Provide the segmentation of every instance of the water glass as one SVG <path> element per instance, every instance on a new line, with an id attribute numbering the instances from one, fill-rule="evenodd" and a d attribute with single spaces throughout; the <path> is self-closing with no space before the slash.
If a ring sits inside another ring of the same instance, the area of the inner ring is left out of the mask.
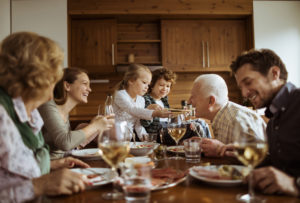
<path id="1" fill-rule="evenodd" d="M 123 173 L 124 181 L 123 188 L 125 196 L 125 199 L 127 203 L 146 203 L 150 202 L 151 186 L 152 188 L 151 179 L 151 167 L 147 165 L 143 164 L 137 164 L 125 170 L 124 175 Z"/>
<path id="2" fill-rule="evenodd" d="M 201 149 L 200 145 L 201 141 L 200 139 L 188 139 L 184 140 L 184 148 L 186 160 L 186 162 L 193 163 L 199 163 L 201 158 Z"/>

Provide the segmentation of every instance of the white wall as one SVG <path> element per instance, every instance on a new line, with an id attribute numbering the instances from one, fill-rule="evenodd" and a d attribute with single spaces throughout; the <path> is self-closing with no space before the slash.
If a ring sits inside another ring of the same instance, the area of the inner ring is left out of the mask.
<path id="1" fill-rule="evenodd" d="M 61 47 L 64 51 L 65 55 L 64 66 L 67 66 L 67 50 L 68 52 L 67 45 L 68 44 L 67 37 L 67 0 L 12 0 L 12 32 L 23 31 L 30 31 L 35 32 L 48 37 L 56 41 Z"/>
<path id="2" fill-rule="evenodd" d="M 254 1 L 254 26 L 255 48 L 259 49 L 262 48 L 267 48 L 271 49 L 277 53 L 281 58 L 285 64 L 287 68 L 289 73 L 288 80 L 294 83 L 298 87 L 300 87 L 300 1 Z"/>
<path id="3" fill-rule="evenodd" d="M 7 36 L 10 34 L 10 0 L 0 0 L 0 42 Z"/>

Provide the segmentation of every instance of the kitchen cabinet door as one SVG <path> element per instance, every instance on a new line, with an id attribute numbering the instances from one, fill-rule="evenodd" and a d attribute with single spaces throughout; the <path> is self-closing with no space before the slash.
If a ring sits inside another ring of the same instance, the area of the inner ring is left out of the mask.
<path id="1" fill-rule="evenodd" d="M 192 20 L 163 20 L 161 23 L 162 59 L 164 67 L 180 72 L 193 71 L 197 71 L 205 66 L 203 62 L 204 56 L 204 52 L 203 35 L 204 31 L 200 21 Z"/>
<path id="2" fill-rule="evenodd" d="M 241 20 L 163 20 L 161 24 L 162 36 L 162 56 L 163 66 L 178 72 L 196 72 L 201 71 L 206 72 L 225 71 L 229 71 L 229 66 L 232 60 L 243 51 L 246 49 L 246 36 L 245 29 L 246 31 L 245 21 Z"/>
<path id="3" fill-rule="evenodd" d="M 116 55 L 116 21 L 111 19 L 107 20 L 103 20 L 79 19 L 72 19 L 71 24 L 71 66 L 78 66 L 87 69 L 90 74 L 95 74 L 110 73 L 114 72 L 114 68 Z"/>
<path id="4" fill-rule="evenodd" d="M 246 50 L 246 26 L 244 20 L 208 20 L 206 21 L 202 21 L 202 26 L 204 26 L 205 34 L 204 33 L 205 39 L 204 37 L 205 45 L 206 63 L 205 68 L 209 70 L 212 69 L 220 69 L 220 70 L 228 68 L 232 61 L 239 55 Z"/>

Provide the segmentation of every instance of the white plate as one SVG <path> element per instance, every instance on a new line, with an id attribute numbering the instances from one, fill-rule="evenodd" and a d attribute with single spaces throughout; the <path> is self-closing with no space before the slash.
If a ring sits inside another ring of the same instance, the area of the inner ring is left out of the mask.
<path id="1" fill-rule="evenodd" d="M 107 168 L 73 168 L 72 171 L 75 172 L 86 175 L 91 175 L 95 174 L 95 175 L 99 174 L 99 176 L 92 178 L 87 179 L 92 183 L 92 187 L 94 187 L 104 185 L 112 182 L 113 179 L 115 175 L 113 175 L 112 171 L 111 173 L 111 169 Z"/>
<path id="2" fill-rule="evenodd" d="M 150 153 L 151 153 L 152 150 L 157 148 L 159 145 L 158 143 L 146 142 L 136 142 L 134 145 L 134 142 L 130 142 L 130 153 L 135 156 L 145 156 Z M 145 147 L 140 147 L 138 146 L 142 146 L 141 145 Z"/>
<path id="3" fill-rule="evenodd" d="M 88 149 L 76 150 L 72 150 L 71 153 L 71 155 L 78 158 L 87 159 L 100 159 L 101 157 L 100 152 L 98 148 L 90 148 Z"/>
<path id="4" fill-rule="evenodd" d="M 179 146 L 171 146 L 167 147 L 167 151 L 175 153 L 184 154 L 185 153 L 184 148 L 185 147 L 181 145 Z"/>
<path id="5" fill-rule="evenodd" d="M 206 178 L 208 177 L 201 176 L 196 172 L 192 169 L 196 168 L 200 168 L 213 171 L 218 171 L 218 168 L 222 165 L 218 166 L 216 165 L 212 165 L 210 166 L 195 166 L 191 168 L 190 167 L 189 173 L 191 176 L 197 179 L 212 185 L 219 186 L 237 186 L 241 184 L 242 184 L 242 179 L 234 180 L 226 180 L 220 179 Z M 231 166 L 236 168 L 237 170 L 241 171 L 246 167 L 242 166 L 236 165 L 231 165 Z"/>

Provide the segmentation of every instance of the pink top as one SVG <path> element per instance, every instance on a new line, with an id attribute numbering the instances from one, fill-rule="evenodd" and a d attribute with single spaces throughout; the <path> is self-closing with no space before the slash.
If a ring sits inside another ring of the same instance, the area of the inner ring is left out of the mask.
<path id="1" fill-rule="evenodd" d="M 18 130 L 2 105 L 0 103 L 0 174 L 0 200 L 6 202 L 20 202 L 32 199 L 34 198 L 34 194 L 33 185 L 31 179 L 41 175 L 40 169 L 31 150 L 25 146 Z M 29 120 L 24 103 L 21 98 L 13 99 L 14 108 L 21 122 L 28 122 L 32 128 L 34 133 L 39 132 L 43 124 L 43 122 L 37 110 L 34 110 L 31 114 L 33 119 Z"/>

